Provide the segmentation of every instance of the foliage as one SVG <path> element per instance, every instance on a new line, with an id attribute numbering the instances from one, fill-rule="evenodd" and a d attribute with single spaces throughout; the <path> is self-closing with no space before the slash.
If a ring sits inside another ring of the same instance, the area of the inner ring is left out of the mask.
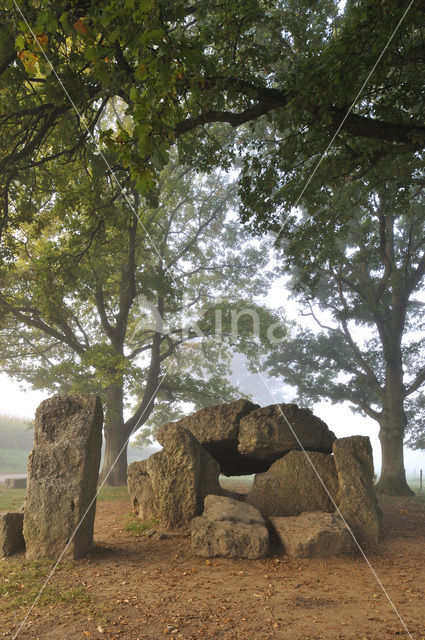
<path id="1" fill-rule="evenodd" d="M 88 144 L 84 159 L 70 167 L 58 160 L 49 171 L 39 167 L 37 185 L 21 185 L 16 211 L 37 207 L 40 212 L 37 224 L 23 224 L 18 232 L 10 234 L 14 247 L 14 263 L 1 269 L 0 311 L 2 323 L 0 331 L 1 367 L 7 374 L 53 392 L 91 392 L 101 394 L 106 408 L 106 430 L 122 423 L 125 436 L 149 419 L 155 399 L 157 406 L 148 430 L 181 414 L 188 402 L 197 407 L 234 398 L 238 393 L 227 380 L 232 353 L 243 352 L 251 363 L 259 363 L 271 345 L 266 328 L 283 318 L 255 302 L 255 297 L 263 294 L 273 273 L 267 265 L 270 250 L 266 243 L 253 242 L 242 230 L 232 209 L 235 205 L 235 188 L 225 174 L 197 175 L 191 169 L 172 164 L 163 170 L 155 201 L 142 199 L 130 183 L 121 192 L 103 166 L 99 167 L 95 151 Z M 252 340 L 252 318 L 240 317 L 237 331 L 232 335 L 232 312 L 248 306 L 259 315 L 261 328 L 257 341 Z M 123 425 L 123 396 L 133 415 Z M 223 335 L 215 336 L 217 312 L 222 317 Z"/>
<path id="2" fill-rule="evenodd" d="M 420 3 L 414 3 L 391 39 L 407 7 L 394 0 L 346 2 L 343 10 L 337 0 L 264 2 L 259 0 L 214 3 L 160 0 L 88 3 L 81 0 L 38 1 L 26 0 L 17 6 L 10 0 L 6 0 L 0 16 L 0 90 L 1 94 L 0 139 L 4 154 L 0 167 L 4 223 L 19 224 L 24 220 L 14 212 L 15 189 L 31 180 L 32 168 L 58 157 L 68 161 L 80 151 L 117 95 L 125 102 L 128 122 L 101 129 L 100 144 L 106 155 L 118 155 L 120 165 L 144 194 L 152 189 L 169 158 L 169 149 L 178 141 L 181 155 L 204 169 L 216 165 L 228 166 L 239 154 L 243 167 L 241 186 L 245 217 L 256 228 L 279 228 L 340 124 L 340 131 L 303 195 L 302 204 L 322 201 L 328 187 L 336 191 L 347 181 L 394 158 L 408 157 L 424 148 L 423 59 L 424 12 Z M 344 117 L 366 79 L 368 83 L 349 116 Z M 370 71 L 389 42 L 385 55 L 368 80 Z"/>
<path id="3" fill-rule="evenodd" d="M 4 415 L 0 415 L 0 450 L 7 449 L 21 449 L 27 452 L 31 449 L 33 440 L 32 426 L 30 421 L 20 418 Z"/>
<path id="4" fill-rule="evenodd" d="M 415 162 L 409 181 L 407 174 L 376 186 L 367 182 L 351 185 L 339 200 L 339 217 L 328 222 L 339 232 L 333 234 L 330 247 L 327 227 L 322 227 L 323 218 L 313 218 L 306 212 L 285 242 L 287 268 L 291 273 L 290 285 L 294 293 L 304 299 L 304 316 L 309 317 L 317 329 L 301 328 L 296 337 L 281 354 L 272 354 L 276 372 L 280 370 L 297 388 L 303 402 L 315 402 L 325 397 L 334 402 L 349 401 L 353 408 L 375 419 L 383 426 L 389 411 L 395 412 L 396 403 L 401 402 L 408 417 L 411 434 L 423 432 L 423 398 L 425 341 L 423 331 L 425 319 L 421 291 L 425 274 L 424 240 L 425 224 L 425 204 L 422 175 L 418 173 Z M 404 429 L 403 418 L 399 416 L 400 428 Z"/>

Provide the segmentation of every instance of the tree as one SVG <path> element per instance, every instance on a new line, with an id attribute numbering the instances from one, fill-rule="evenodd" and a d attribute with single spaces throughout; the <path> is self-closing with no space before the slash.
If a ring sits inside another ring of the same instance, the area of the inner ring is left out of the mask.
<path id="1" fill-rule="evenodd" d="M 320 197 L 323 184 L 341 185 L 348 176 L 362 175 L 380 161 L 425 149 L 423 37 L 424 15 L 421 5 L 414 2 L 405 16 L 406 7 L 395 0 L 386 0 L 385 11 L 373 0 L 346 2 L 343 10 L 337 0 L 265 2 L 261 0 L 241 0 L 212 4 L 208 1 L 130 0 L 118 4 L 109 0 L 95 3 L 84 0 L 45 2 L 6 0 L 0 14 L 0 145 L 4 153 L 0 163 L 3 224 L 19 225 L 13 206 L 16 185 L 27 180 L 32 168 L 59 157 L 70 159 L 86 144 L 112 98 L 118 96 L 124 101 L 134 126 L 102 132 L 102 149 L 116 150 L 141 194 L 149 192 L 168 160 L 169 149 L 178 141 L 182 157 L 202 164 L 203 168 L 231 163 L 239 152 L 245 164 L 241 182 L 245 220 L 251 220 L 255 229 L 280 226 L 335 132 L 340 129 L 304 194 L 306 198 Z M 387 49 L 358 99 L 359 91 L 387 44 Z M 240 129 L 240 138 L 235 146 L 234 131 Z"/>
<path id="2" fill-rule="evenodd" d="M 301 399 L 312 402 L 325 398 L 335 402 L 349 401 L 354 409 L 378 421 L 382 453 L 382 469 L 378 487 L 380 494 L 407 495 L 412 493 L 407 485 L 403 461 L 403 443 L 409 427 L 407 418 L 424 407 L 425 370 L 424 305 L 419 297 L 425 274 L 425 197 L 422 174 L 410 167 L 412 174 L 410 184 L 393 175 L 392 183 L 381 183 L 379 188 L 373 188 L 368 183 L 348 185 L 339 202 L 338 232 L 326 239 L 328 229 L 304 213 L 300 225 L 286 242 L 286 265 L 291 274 L 290 287 L 305 303 L 304 315 L 315 321 L 317 331 L 304 328 L 281 354 L 273 354 L 269 363 L 274 365 L 274 373 L 284 374 L 287 381 L 297 386 Z M 417 423 L 411 422 L 410 427 L 417 435 Z M 334 219 L 328 226 L 335 229 L 336 223 Z"/>
<path id="3" fill-rule="evenodd" d="M 70 166 L 58 159 L 53 169 L 38 168 L 36 183 L 21 185 L 15 207 L 20 218 L 26 210 L 39 209 L 38 224 L 28 223 L 11 235 L 15 262 L 2 268 L 0 303 L 1 322 L 0 339 L 1 368 L 11 376 L 31 382 L 34 387 L 63 392 L 99 392 L 104 400 L 106 449 L 102 476 L 113 468 L 107 482 L 117 485 L 126 481 L 126 444 L 131 433 L 148 422 L 156 401 L 156 424 L 178 417 L 185 402 L 197 407 L 236 398 L 238 391 L 229 382 L 227 372 L 233 350 L 240 351 L 256 362 L 271 345 L 267 343 L 265 329 L 256 349 L 247 340 L 253 328 L 241 321 L 238 334 L 218 336 L 220 349 L 207 342 L 215 337 L 214 317 L 218 308 L 229 314 L 234 300 L 241 300 L 240 289 L 244 290 L 251 308 L 258 309 L 266 327 L 278 319 L 250 299 L 267 289 L 267 250 L 250 242 L 232 213 L 236 187 L 223 175 L 200 176 L 187 168 L 171 166 L 163 171 L 155 206 L 142 200 L 130 182 L 121 193 L 92 148 L 87 147 L 84 158 Z M 131 417 L 124 419 L 126 402 L 132 409 Z M 215 306 L 215 297 L 225 293 L 225 300 Z"/>

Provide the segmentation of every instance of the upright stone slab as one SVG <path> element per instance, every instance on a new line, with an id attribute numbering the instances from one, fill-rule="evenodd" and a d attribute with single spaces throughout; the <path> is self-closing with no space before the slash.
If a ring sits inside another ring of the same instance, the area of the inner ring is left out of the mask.
<path id="1" fill-rule="evenodd" d="M 353 436 L 335 440 L 333 447 L 335 465 L 338 476 L 339 489 L 337 503 L 341 513 L 353 532 L 360 544 L 374 547 L 378 544 L 380 531 L 380 515 L 373 483 L 374 470 L 371 444 L 369 438 L 365 436 Z"/>
<path id="2" fill-rule="evenodd" d="M 24 538 L 22 533 L 23 523 L 23 513 L 17 512 L 0 512 L 0 558 L 12 555 L 21 551 L 25 548 Z"/>
<path id="3" fill-rule="evenodd" d="M 207 453 L 192 434 L 187 430 L 179 426 L 171 425 L 165 425 L 158 430 L 157 439 L 164 448 L 148 458 L 146 468 L 152 483 L 153 494 L 155 498 L 157 515 L 161 525 L 168 529 L 181 528 L 189 528 L 191 520 L 203 511 L 205 496 L 209 494 L 221 494 L 222 491 L 218 480 L 220 472 L 219 464 Z"/>
<path id="4" fill-rule="evenodd" d="M 93 395 L 75 395 L 70 396 L 56 396 L 42 402 L 36 412 L 34 427 L 34 447 L 29 456 L 27 494 L 24 515 L 24 533 L 27 559 L 33 560 L 41 557 L 58 558 L 76 531 L 65 554 L 78 559 L 92 548 L 95 511 L 95 503 L 88 508 L 96 494 L 101 452 L 103 413 L 100 398 Z"/>
<path id="5" fill-rule="evenodd" d="M 158 510 L 155 497 L 153 490 L 152 483 L 147 471 L 147 459 L 129 464 L 127 471 L 127 485 L 134 511 L 139 518 L 143 520 L 148 520 L 157 517 Z"/>
<path id="6" fill-rule="evenodd" d="M 320 511 L 329 512 L 334 511 L 334 505 L 327 492 L 327 490 L 335 501 L 338 493 L 338 479 L 333 456 L 316 452 L 308 452 L 309 460 L 303 452 L 293 450 L 273 464 L 267 472 L 255 476 L 254 483 L 247 497 L 247 502 L 258 508 L 264 518 L 271 516 L 295 516 L 305 512 Z M 316 473 L 315 469 L 316 469 L 322 481 L 322 483 Z"/>

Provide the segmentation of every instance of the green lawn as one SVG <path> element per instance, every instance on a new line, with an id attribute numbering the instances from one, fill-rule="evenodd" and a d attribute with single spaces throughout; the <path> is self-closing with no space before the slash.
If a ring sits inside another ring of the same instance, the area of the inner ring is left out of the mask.
<path id="1" fill-rule="evenodd" d="M 20 509 L 24 501 L 26 490 L 24 489 L 9 489 L 0 485 L 0 511 L 15 511 Z M 103 487 L 100 492 L 98 498 L 99 501 L 109 501 L 125 499 L 129 499 L 129 495 L 127 489 L 124 485 L 123 487 Z"/>

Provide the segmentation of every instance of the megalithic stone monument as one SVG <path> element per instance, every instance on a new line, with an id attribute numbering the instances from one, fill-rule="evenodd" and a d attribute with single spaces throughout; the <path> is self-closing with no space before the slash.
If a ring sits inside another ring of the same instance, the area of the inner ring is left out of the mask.
<path id="1" fill-rule="evenodd" d="M 41 557 L 57 559 L 69 543 L 65 556 L 76 558 L 84 555 L 92 548 L 95 511 L 95 502 L 85 514 L 96 494 L 101 452 L 103 415 L 100 397 L 93 395 L 71 395 L 67 396 L 55 396 L 42 402 L 36 412 L 34 427 L 34 445 L 28 460 L 28 477 L 23 530 L 26 546 L 26 559 L 31 560 Z"/>

